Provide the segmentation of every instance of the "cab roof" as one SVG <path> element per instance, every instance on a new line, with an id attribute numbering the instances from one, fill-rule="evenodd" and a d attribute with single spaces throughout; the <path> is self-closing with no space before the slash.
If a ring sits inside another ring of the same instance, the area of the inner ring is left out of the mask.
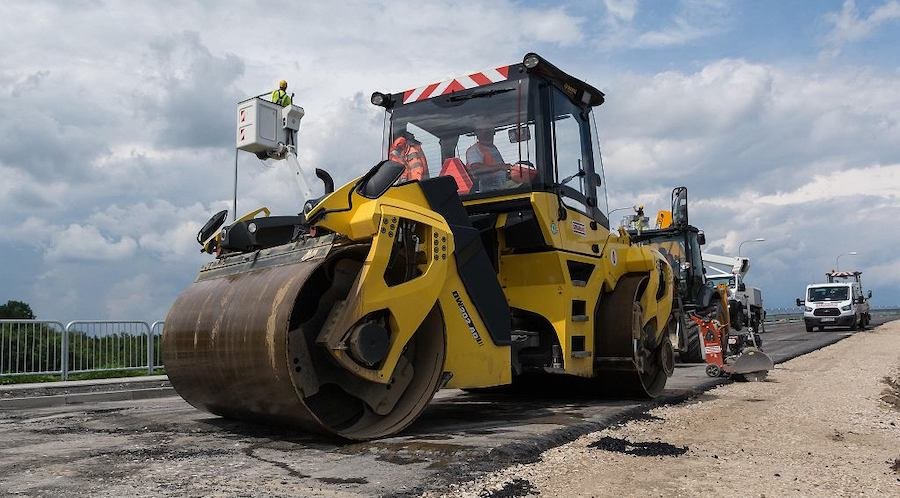
<path id="1" fill-rule="evenodd" d="M 604 101 L 604 93 L 585 82 L 568 74 L 535 53 L 527 53 L 521 63 L 504 66 L 500 66 L 411 89 L 391 95 L 389 107 L 408 104 L 492 84 L 524 77 L 529 74 L 536 74 L 549 80 L 575 102 L 585 106 L 600 106 Z"/>

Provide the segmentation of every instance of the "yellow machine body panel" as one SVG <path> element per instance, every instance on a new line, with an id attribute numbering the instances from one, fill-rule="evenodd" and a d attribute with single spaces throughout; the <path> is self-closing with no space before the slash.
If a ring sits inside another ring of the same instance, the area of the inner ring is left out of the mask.
<path id="1" fill-rule="evenodd" d="M 611 232 L 584 214 L 570 208 L 566 208 L 566 219 L 558 220 L 558 197 L 544 192 L 536 192 L 523 196 L 512 196 L 468 203 L 474 205 L 528 198 L 545 241 L 552 250 L 521 254 L 511 253 L 504 244 L 502 227 L 507 219 L 499 217 L 496 225 L 500 233 L 499 278 L 510 307 L 535 313 L 546 318 L 556 333 L 563 357 L 562 366 L 565 373 L 585 377 L 595 377 L 594 355 L 600 354 L 595 343 L 595 311 L 601 296 L 615 288 L 618 281 L 624 274 L 665 272 L 663 278 L 650 278 L 641 303 L 645 325 L 652 322 L 657 334 L 663 336 L 672 307 L 672 285 L 659 291 L 660 282 L 673 282 L 671 270 L 656 251 L 647 248 L 631 245 L 625 232 Z M 593 267 L 587 280 L 573 279 L 568 265 Z"/>
<path id="2" fill-rule="evenodd" d="M 455 260 L 450 256 L 455 252 L 454 240 L 448 225 L 440 216 L 428 209 L 428 202 L 418 185 L 413 183 L 394 187 L 377 199 L 369 199 L 352 190 L 354 181 L 325 199 L 310 216 L 321 210 L 346 208 L 348 195 L 355 209 L 329 213 L 315 226 L 350 235 L 354 240 L 372 240 L 371 248 L 352 292 L 353 307 L 339 314 L 340 320 L 322 331 L 320 342 L 332 339 L 334 357 L 346 368 L 374 382 L 388 383 L 402 349 L 437 301 L 442 311 L 446 338 L 445 371 L 450 374 L 447 387 L 486 387 L 508 384 L 511 380 L 510 346 L 496 345 L 481 333 L 487 329 L 459 278 Z M 369 313 L 383 309 L 389 309 L 392 324 L 391 329 L 401 333 L 391 339 L 391 347 L 386 360 L 378 371 L 362 368 L 338 347 L 341 331 L 345 331 Z M 411 281 L 393 286 L 387 285 L 383 279 L 400 218 L 416 222 L 426 259 L 418 265 L 422 274 Z"/>

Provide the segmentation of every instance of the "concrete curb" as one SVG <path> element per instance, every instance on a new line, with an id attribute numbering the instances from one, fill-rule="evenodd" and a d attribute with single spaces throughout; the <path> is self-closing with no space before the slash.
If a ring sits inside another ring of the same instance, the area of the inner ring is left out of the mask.
<path id="1" fill-rule="evenodd" d="M 58 407 L 61 406 L 95 402 L 126 401 L 178 396 L 172 387 L 161 387 L 159 388 L 151 388 L 127 390 L 67 394 L 31 397 L 0 399 L 0 411 L 20 409 Z"/>
<path id="2" fill-rule="evenodd" d="M 38 390 L 69 389 L 116 384 L 147 383 L 160 382 L 168 382 L 168 377 L 165 375 L 143 375 L 131 377 L 122 377 L 82 380 L 58 381 L 15 384 L 8 384 L 0 386 L 0 392 L 10 392 L 26 390 Z"/>

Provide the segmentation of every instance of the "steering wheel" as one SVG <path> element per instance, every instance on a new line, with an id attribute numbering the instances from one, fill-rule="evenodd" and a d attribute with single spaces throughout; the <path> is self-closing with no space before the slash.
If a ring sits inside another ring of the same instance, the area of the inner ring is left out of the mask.
<path id="1" fill-rule="evenodd" d="M 525 160 L 520 160 L 508 167 L 507 172 L 508 178 L 513 181 L 520 184 L 531 183 L 538 177 L 538 171 L 532 162 Z"/>

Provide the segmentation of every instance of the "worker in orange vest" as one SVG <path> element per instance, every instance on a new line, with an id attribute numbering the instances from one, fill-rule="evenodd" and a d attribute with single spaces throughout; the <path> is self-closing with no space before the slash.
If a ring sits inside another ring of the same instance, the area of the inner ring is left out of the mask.
<path id="1" fill-rule="evenodd" d="M 478 182 L 478 190 L 483 192 L 502 188 L 507 180 L 507 172 L 508 166 L 503 159 L 502 155 L 494 144 L 494 128 L 480 128 L 475 130 L 476 142 L 466 150 L 466 164 L 469 171 Z"/>
<path id="2" fill-rule="evenodd" d="M 399 181 L 422 180 L 428 178 L 428 169 L 427 160 L 421 146 L 421 142 L 415 139 L 414 135 L 406 131 L 402 131 L 390 146 L 388 159 L 403 165 L 406 168 Z"/>

